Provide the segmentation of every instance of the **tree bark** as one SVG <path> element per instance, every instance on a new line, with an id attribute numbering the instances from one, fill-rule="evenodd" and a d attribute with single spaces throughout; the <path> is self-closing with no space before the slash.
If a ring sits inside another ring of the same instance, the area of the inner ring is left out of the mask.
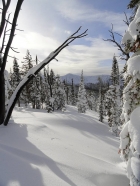
<path id="1" fill-rule="evenodd" d="M 4 120 L 5 112 L 5 84 L 4 73 L 0 73 L 0 124 L 2 124 Z"/>

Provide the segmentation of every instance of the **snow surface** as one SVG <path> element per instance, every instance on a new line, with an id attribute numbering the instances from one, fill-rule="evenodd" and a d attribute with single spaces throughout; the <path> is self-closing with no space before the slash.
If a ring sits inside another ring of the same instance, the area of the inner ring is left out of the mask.
<path id="1" fill-rule="evenodd" d="M 77 108 L 73 106 L 67 106 L 65 113 L 60 112 L 48 113 L 44 110 L 37 110 L 29 108 L 20 108 L 16 107 L 8 126 L 0 126 L 0 186 L 129 186 L 129 181 L 125 174 L 125 164 L 122 163 L 117 153 L 119 144 L 119 139 L 114 136 L 109 132 L 109 128 L 107 124 L 104 124 L 98 121 L 98 114 L 92 111 L 88 111 L 83 114 L 77 112 Z"/>

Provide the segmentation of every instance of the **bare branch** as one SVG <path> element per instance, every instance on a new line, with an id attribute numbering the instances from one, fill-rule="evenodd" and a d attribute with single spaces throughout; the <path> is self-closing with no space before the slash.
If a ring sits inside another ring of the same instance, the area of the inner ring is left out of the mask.
<path id="1" fill-rule="evenodd" d="M 4 36 L 3 37 L 2 46 L 0 52 L 1 54 L 3 50 L 5 45 L 4 46 L 6 33 L 8 31 L 6 31 L 8 23 L 7 21 L 6 24 L 4 31 Z M 9 20 L 10 16 L 10 14 L 9 14 L 7 19 Z"/>
<path id="2" fill-rule="evenodd" d="M 5 31 L 7 32 L 12 31 L 10 30 L 12 29 L 8 29 L 8 30 Z"/>
<path id="3" fill-rule="evenodd" d="M 20 29 L 19 29 L 15 29 L 19 31 L 25 31 Z"/>
<path id="4" fill-rule="evenodd" d="M 1 72 L 4 72 L 5 68 L 8 55 L 10 47 L 12 43 L 15 31 L 16 26 L 19 13 L 19 12 L 21 8 L 21 6 L 23 2 L 23 0 L 18 0 L 15 11 L 14 16 L 12 23 L 12 26 L 8 42 L 6 47 L 5 52 L 3 59 L 2 67 L 1 68 Z"/>
<path id="5" fill-rule="evenodd" d="M 116 32 L 113 32 L 116 34 L 122 37 L 124 37 L 122 35 Z"/>
<path id="6" fill-rule="evenodd" d="M 5 4 L 5 0 L 2 0 L 3 6 L 2 14 L 1 18 L 0 29 L 0 39 L 2 35 L 4 29 L 5 23 L 6 19 L 5 21 L 7 11 L 10 4 L 11 0 L 7 0 L 7 4 Z"/>
<path id="7" fill-rule="evenodd" d="M 108 39 L 103 39 L 104 41 L 108 41 L 116 44 L 114 45 L 118 47 L 118 51 L 119 49 L 122 53 L 122 54 L 126 56 L 126 60 L 128 60 L 130 58 L 129 53 L 125 52 L 124 48 L 123 50 L 123 45 L 120 44 L 116 41 L 114 33 L 116 32 L 113 32 L 113 23 L 110 31 L 109 29 L 110 37 L 112 38 Z"/>
<path id="8" fill-rule="evenodd" d="M 127 20 L 123 20 L 126 25 L 129 26 L 129 24 L 130 24 L 126 14 L 124 11 L 125 19 Z"/>
<path id="9" fill-rule="evenodd" d="M 54 59 L 57 61 L 58 61 L 55 57 Z"/>
<path id="10" fill-rule="evenodd" d="M 10 49 L 11 49 L 16 53 L 21 53 L 17 51 L 12 48 L 14 47 L 10 47 Z"/>
<path id="11" fill-rule="evenodd" d="M 12 24 L 9 20 L 5 19 L 5 21 L 12 25 Z"/>

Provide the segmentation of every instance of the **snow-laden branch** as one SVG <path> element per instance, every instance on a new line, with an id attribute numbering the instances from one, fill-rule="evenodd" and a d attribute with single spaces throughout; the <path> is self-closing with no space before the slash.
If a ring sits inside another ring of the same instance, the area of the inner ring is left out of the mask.
<path id="1" fill-rule="evenodd" d="M 21 92 L 23 89 L 38 72 L 46 65 L 54 59 L 58 54 L 72 42 L 76 39 L 84 37 L 87 35 L 87 30 L 80 34 L 77 33 L 80 31 L 81 27 L 80 28 L 64 41 L 57 49 L 50 53 L 50 55 L 44 60 L 40 63 L 38 64 L 34 67 L 29 70 L 29 71 L 17 87 L 10 99 L 8 105 L 7 111 L 5 116 L 4 123 L 2 124 L 7 125 L 9 120 L 14 107 L 19 97 Z"/>

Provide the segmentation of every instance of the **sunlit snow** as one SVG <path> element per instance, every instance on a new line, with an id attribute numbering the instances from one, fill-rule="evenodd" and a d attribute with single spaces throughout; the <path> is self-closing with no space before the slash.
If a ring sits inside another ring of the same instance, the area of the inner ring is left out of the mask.
<path id="1" fill-rule="evenodd" d="M 88 110 L 86 114 L 81 114 L 77 112 L 77 108 L 73 106 L 67 106 L 66 111 L 62 112 L 47 113 L 45 110 L 37 110 L 23 107 L 19 108 L 16 107 L 8 126 L 0 126 L 0 152 L 1 156 L 0 171 L 0 186 L 105 186 L 128 186 L 129 182 L 128 178 L 126 176 L 125 167 L 125 163 L 122 162 L 118 154 L 119 138 L 117 138 L 110 133 L 108 125 L 98 121 L 98 113 Z"/>

